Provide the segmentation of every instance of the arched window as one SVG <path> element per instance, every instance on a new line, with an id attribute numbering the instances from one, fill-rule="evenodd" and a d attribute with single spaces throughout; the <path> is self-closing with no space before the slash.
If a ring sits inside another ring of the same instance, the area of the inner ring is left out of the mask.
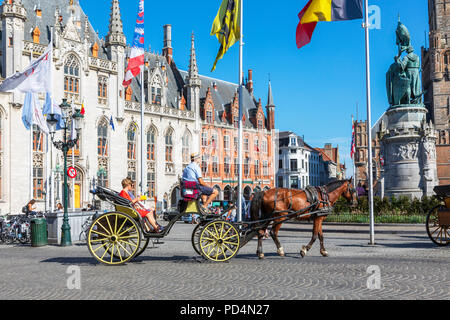
<path id="1" fill-rule="evenodd" d="M 98 79 L 98 98 L 99 104 L 107 105 L 108 91 L 108 78 L 104 76 L 100 76 Z"/>
<path id="2" fill-rule="evenodd" d="M 129 128 L 127 132 L 127 140 L 128 144 L 127 151 L 127 156 L 128 160 L 136 160 L 136 125 L 133 123 Z"/>
<path id="3" fill-rule="evenodd" d="M 165 159 L 167 163 L 172 163 L 173 161 L 173 130 L 171 129 L 169 129 L 166 134 L 165 137 L 165 148 L 166 152 L 165 155 Z"/>
<path id="4" fill-rule="evenodd" d="M 155 161 L 156 159 L 156 131 L 154 127 L 151 127 L 147 132 L 147 160 L 150 161 Z"/>
<path id="5" fill-rule="evenodd" d="M 173 149 L 174 145 L 173 142 L 174 136 L 173 138 L 174 133 L 172 129 L 170 128 L 169 128 L 166 133 L 164 137 L 165 139 L 165 162 L 166 164 L 165 169 L 166 173 L 170 174 L 174 174 L 175 168 L 173 160 Z"/>
<path id="6" fill-rule="evenodd" d="M 135 193 L 136 191 L 137 166 L 136 161 L 137 158 L 136 153 L 136 141 L 137 125 L 134 123 L 132 123 L 129 128 L 127 132 L 127 152 L 128 164 L 127 177 L 131 179 L 134 183 L 135 181 L 134 188 Z"/>
<path id="7" fill-rule="evenodd" d="M 33 198 L 37 200 L 44 200 L 44 156 L 45 152 L 44 148 L 45 142 L 44 137 L 44 133 L 40 130 L 38 126 L 33 125 Z"/>
<path id="8" fill-rule="evenodd" d="M 78 100 L 80 92 L 80 67 L 79 62 L 75 55 L 71 54 L 66 59 L 64 65 L 64 89 L 66 98 L 75 98 Z"/>
<path id="9" fill-rule="evenodd" d="M 190 164 L 190 153 L 191 137 L 190 133 L 186 131 L 182 139 L 182 153 L 183 169 Z"/>
<path id="10" fill-rule="evenodd" d="M 104 118 L 99 124 L 97 129 L 98 139 L 97 149 L 98 151 L 98 167 L 99 169 L 97 173 L 98 180 L 98 184 L 103 187 L 108 187 L 109 185 L 108 181 L 109 163 L 109 156 L 108 133 L 108 121 Z"/>
<path id="11" fill-rule="evenodd" d="M 103 121 L 99 124 L 98 129 L 98 156 L 105 157 L 109 156 L 108 155 L 108 124 L 107 124 L 105 119 L 103 119 Z"/>

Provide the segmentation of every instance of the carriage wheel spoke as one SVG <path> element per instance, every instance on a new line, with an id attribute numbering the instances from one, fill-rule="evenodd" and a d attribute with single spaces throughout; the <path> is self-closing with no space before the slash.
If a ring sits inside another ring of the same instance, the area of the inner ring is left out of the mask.
<path id="1" fill-rule="evenodd" d="M 119 242 L 118 244 L 123 248 L 125 252 L 127 252 L 130 257 L 131 255 L 131 253 Z"/>
<path id="2" fill-rule="evenodd" d="M 127 241 L 122 241 L 122 242 L 127 244 L 131 246 L 130 247 L 132 246 L 137 247 L 137 244 L 136 243 L 134 244 Z"/>
<path id="3" fill-rule="evenodd" d="M 229 242 L 230 241 L 225 241 L 222 243 L 231 244 L 229 245 L 234 245 L 238 246 L 239 243 Z"/>
<path id="4" fill-rule="evenodd" d="M 109 229 L 110 227 L 111 234 L 113 234 L 114 233 L 109 220 L 109 216 L 105 217 L 108 223 Z"/>
<path id="5" fill-rule="evenodd" d="M 90 241 L 92 242 L 96 242 L 107 241 L 110 239 L 106 238 L 101 238 L 103 239 L 94 239 Z"/>
<path id="6" fill-rule="evenodd" d="M 113 263 L 114 253 L 115 245 L 113 242 L 112 246 L 111 257 L 110 262 Z"/>
<path id="7" fill-rule="evenodd" d="M 96 225 L 98 225 L 102 227 L 108 235 L 111 235 L 111 233 L 99 222 L 98 221 Z M 96 230 L 91 230 L 94 231 Z"/>
<path id="8" fill-rule="evenodd" d="M 107 238 L 111 237 L 110 236 L 103 233 L 99 232 L 95 230 L 91 230 L 91 232 L 92 232 L 99 235 L 103 236 Z"/>
<path id="9" fill-rule="evenodd" d="M 117 235 L 120 237 L 127 232 L 134 228 L 134 225 L 133 225 L 125 231 Z"/>
<path id="10" fill-rule="evenodd" d="M 223 240 L 226 241 L 224 240 L 229 240 L 230 239 L 239 236 L 236 234 L 233 235 L 226 238 L 221 239 Z"/>
<path id="11" fill-rule="evenodd" d="M 94 253 L 103 247 L 109 244 L 107 243 L 109 242 L 105 242 L 105 243 L 94 250 L 93 251 Z"/>
<path id="12" fill-rule="evenodd" d="M 107 253 L 108 253 L 112 245 L 110 245 L 105 251 L 101 257 L 100 259 L 103 260 L 103 259 L 106 254 Z"/>

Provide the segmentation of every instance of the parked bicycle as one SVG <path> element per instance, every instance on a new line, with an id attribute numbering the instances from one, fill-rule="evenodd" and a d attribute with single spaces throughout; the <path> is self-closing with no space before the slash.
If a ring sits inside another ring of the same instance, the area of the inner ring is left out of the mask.
<path id="1" fill-rule="evenodd" d="M 35 218 L 39 218 L 44 217 L 44 213 L 39 212 L 31 214 L 25 215 L 10 216 L 10 218 L 2 218 L 0 222 L 0 242 L 7 244 L 19 243 L 24 244 L 31 243 L 31 220 Z"/>

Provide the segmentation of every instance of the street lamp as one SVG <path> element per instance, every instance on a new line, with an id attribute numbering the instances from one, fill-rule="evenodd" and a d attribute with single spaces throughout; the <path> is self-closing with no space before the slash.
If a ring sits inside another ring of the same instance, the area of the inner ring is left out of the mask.
<path id="1" fill-rule="evenodd" d="M 54 170 L 53 171 L 56 177 L 57 187 L 57 193 L 56 200 L 58 204 L 61 201 L 60 196 L 60 181 L 63 174 L 63 171 L 59 163 L 59 161 L 57 158 L 57 162 Z"/>
<path id="2" fill-rule="evenodd" d="M 70 227 L 68 215 L 68 192 L 67 169 L 67 156 L 69 149 L 75 147 L 78 141 L 82 123 L 82 119 L 84 118 L 79 109 L 76 109 L 71 121 L 72 129 L 75 129 L 77 134 L 75 138 L 71 136 L 68 140 L 67 133 L 69 126 L 69 120 L 70 116 L 69 113 L 72 108 L 70 104 L 67 103 L 67 99 L 64 99 L 60 106 L 62 113 L 64 135 L 62 141 L 54 141 L 54 136 L 56 131 L 57 123 L 56 114 L 52 113 L 48 115 L 47 121 L 52 141 L 56 149 L 61 150 L 64 156 L 64 168 L 63 172 L 64 176 L 64 214 L 62 230 L 61 246 L 71 246 L 72 244 L 71 240 Z"/>

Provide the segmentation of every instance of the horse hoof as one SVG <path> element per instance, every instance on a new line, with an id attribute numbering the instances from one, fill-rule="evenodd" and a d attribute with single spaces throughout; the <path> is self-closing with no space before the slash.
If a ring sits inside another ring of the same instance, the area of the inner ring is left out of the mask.
<path id="1" fill-rule="evenodd" d="M 283 248 L 279 248 L 277 252 L 279 256 L 284 257 L 285 257 L 285 253 Z"/>
<path id="2" fill-rule="evenodd" d="M 265 255 L 262 253 L 258 255 L 258 258 L 261 260 L 265 258 Z"/>
<path id="3" fill-rule="evenodd" d="M 320 252 L 323 257 L 329 257 L 329 255 L 327 251 L 325 250 L 321 250 Z"/>
<path id="4" fill-rule="evenodd" d="M 300 252 L 301 257 L 304 258 L 306 255 L 308 250 L 307 249 L 305 246 L 303 246 Z"/>

